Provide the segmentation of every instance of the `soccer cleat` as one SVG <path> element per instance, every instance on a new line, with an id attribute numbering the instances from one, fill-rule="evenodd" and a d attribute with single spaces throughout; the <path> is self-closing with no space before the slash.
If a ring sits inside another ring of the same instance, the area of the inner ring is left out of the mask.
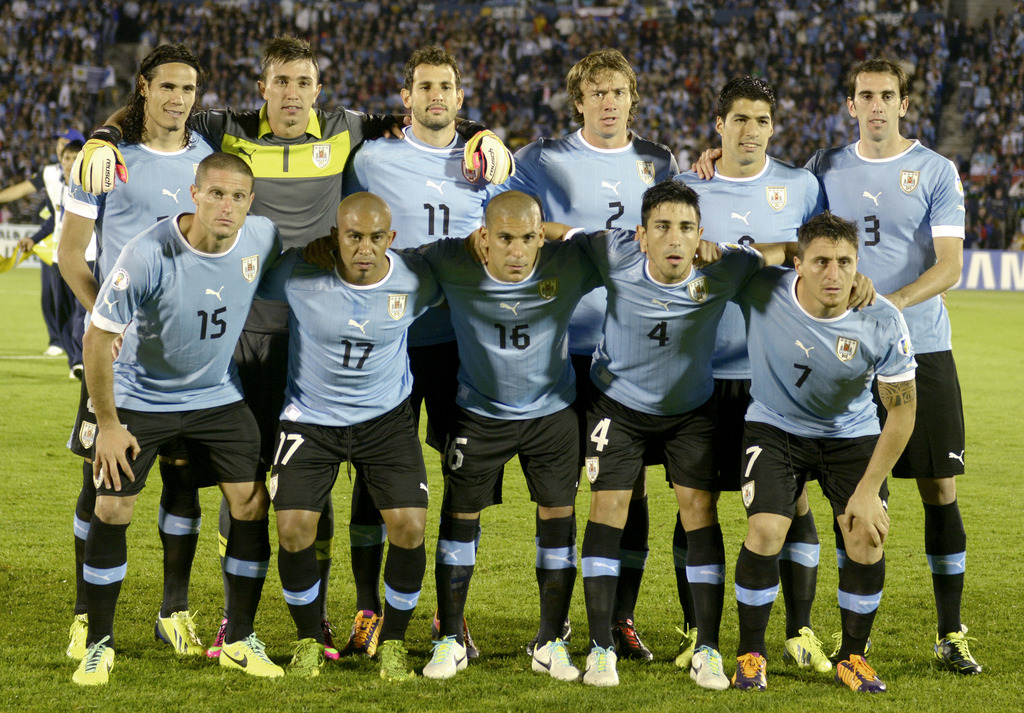
<path id="1" fill-rule="evenodd" d="M 737 657 L 737 668 L 732 679 L 732 686 L 738 689 L 745 690 L 749 689 L 766 690 L 766 659 L 759 654 L 753 652 Z"/>
<path id="2" fill-rule="evenodd" d="M 69 373 L 69 380 L 75 380 L 82 381 L 84 377 L 84 366 L 81 364 L 74 364 Z"/>
<path id="3" fill-rule="evenodd" d="M 560 638 L 534 650 L 532 657 L 532 671 L 549 674 L 552 678 L 562 681 L 577 681 L 580 677 L 580 672 L 571 662 L 566 642 Z"/>
<path id="4" fill-rule="evenodd" d="M 467 621 L 464 616 L 463 621 L 463 643 L 466 649 L 467 657 L 471 660 L 478 658 L 480 654 L 479 650 L 476 646 L 469 632 Z M 431 626 L 431 639 L 436 641 L 441 639 L 440 630 L 440 624 L 437 610 L 435 610 L 434 617 Z M 528 652 L 532 655 L 532 649 Z"/>
<path id="5" fill-rule="evenodd" d="M 362 653 L 369 657 L 373 657 L 376 653 L 382 617 L 370 610 L 361 610 L 356 613 L 352 627 L 349 640 L 339 655 L 354 655 Z"/>
<path id="6" fill-rule="evenodd" d="M 219 658 L 223 646 L 228 619 L 224 617 L 221 622 L 213 643 L 207 650 L 207 657 L 212 658 Z"/>
<path id="7" fill-rule="evenodd" d="M 691 668 L 692 659 L 694 654 L 698 631 L 696 627 L 687 627 L 684 623 L 685 630 L 676 626 L 676 630 L 682 637 L 679 646 L 679 653 L 675 659 L 675 664 L 678 668 L 686 670 Z"/>
<path id="8" fill-rule="evenodd" d="M 407 663 L 408 652 L 402 641 L 395 639 L 381 642 L 378 648 L 378 657 L 380 661 L 380 677 L 386 681 L 399 682 L 414 679 L 416 675 L 414 671 L 409 670 Z"/>
<path id="9" fill-rule="evenodd" d="M 468 657 L 466 647 L 458 642 L 456 636 L 451 635 L 434 642 L 431 659 L 423 669 L 423 676 L 432 679 L 448 679 L 454 677 L 458 671 L 464 670 L 468 664 Z"/>
<path id="10" fill-rule="evenodd" d="M 194 622 L 195 614 L 188 611 L 178 611 L 165 618 L 158 615 L 154 632 L 156 639 L 172 646 L 177 654 L 185 656 L 202 656 L 206 651 L 196 633 Z"/>
<path id="11" fill-rule="evenodd" d="M 700 687 L 712 690 L 727 690 L 730 686 L 730 680 L 724 672 L 724 667 L 721 655 L 718 651 L 708 646 L 704 645 L 697 649 L 692 658 L 690 673 L 691 679 Z"/>
<path id="12" fill-rule="evenodd" d="M 977 640 L 972 637 L 966 637 L 966 627 L 963 627 L 962 631 L 950 633 L 940 640 L 937 635 L 934 651 L 940 666 L 950 671 L 965 675 L 976 675 L 982 672 L 982 666 L 976 662 L 969 650 L 967 642 Z"/>
<path id="13" fill-rule="evenodd" d="M 612 635 L 618 659 L 628 659 L 646 662 L 652 661 L 654 657 L 653 653 L 646 647 L 640 639 L 632 619 L 627 618 L 616 622 L 612 628 Z"/>
<path id="14" fill-rule="evenodd" d="M 809 627 L 801 627 L 798 636 L 788 639 L 785 643 L 784 659 L 795 661 L 800 668 L 813 670 L 819 673 L 826 673 L 832 669 L 832 663 L 822 650 L 822 642 L 817 638 Z"/>
<path id="15" fill-rule="evenodd" d="M 855 692 L 879 693 L 887 691 L 886 686 L 862 656 L 853 654 L 848 659 L 838 662 L 836 666 L 835 680 L 846 685 Z"/>
<path id="16" fill-rule="evenodd" d="M 616 663 L 617 657 L 613 647 L 604 648 L 594 645 L 587 658 L 585 672 L 583 678 L 583 684 L 602 687 L 618 686 L 619 680 L 616 669 Z"/>
<path id="17" fill-rule="evenodd" d="M 45 351 L 44 349 L 43 355 L 49 357 L 54 357 L 61 356 L 65 354 L 64 350 L 60 346 L 54 345 L 50 345 Z"/>
<path id="18" fill-rule="evenodd" d="M 294 644 L 293 657 L 287 668 L 288 675 L 309 678 L 319 676 L 325 661 L 323 645 L 314 638 L 306 638 L 298 641 Z"/>
<path id="19" fill-rule="evenodd" d="M 326 619 L 322 619 L 321 623 L 324 639 L 324 655 L 327 659 L 336 660 L 340 659 L 340 654 L 335 645 L 332 624 Z"/>
<path id="20" fill-rule="evenodd" d="M 246 638 L 236 642 L 223 644 L 219 657 L 220 666 L 230 669 L 238 669 L 249 675 L 261 677 L 274 678 L 284 676 L 284 670 L 272 662 L 265 652 L 265 644 L 257 638 L 256 634 L 252 633 Z"/>
<path id="21" fill-rule="evenodd" d="M 84 658 L 87 650 L 86 643 L 88 631 L 88 614 L 77 614 L 74 618 L 69 631 L 69 643 L 66 651 L 66 655 L 75 660 L 80 660 Z"/>
<path id="22" fill-rule="evenodd" d="M 568 616 L 563 623 L 561 631 L 558 638 L 565 642 L 569 642 L 571 639 L 572 630 L 571 623 Z M 537 646 L 539 635 L 539 631 L 530 641 L 526 646 L 526 654 L 532 657 Z"/>
<path id="23" fill-rule="evenodd" d="M 98 642 L 89 647 L 78 668 L 72 678 L 73 682 L 79 685 L 104 685 L 108 683 L 110 671 L 114 663 L 114 649 L 106 644 L 110 637 L 105 637 Z"/>
<path id="24" fill-rule="evenodd" d="M 839 631 L 832 634 L 831 637 L 834 643 L 833 651 L 831 653 L 828 658 L 833 663 L 838 663 L 838 658 L 842 643 L 843 631 Z M 866 658 L 872 647 L 872 642 L 870 637 L 866 642 L 862 656 Z"/>

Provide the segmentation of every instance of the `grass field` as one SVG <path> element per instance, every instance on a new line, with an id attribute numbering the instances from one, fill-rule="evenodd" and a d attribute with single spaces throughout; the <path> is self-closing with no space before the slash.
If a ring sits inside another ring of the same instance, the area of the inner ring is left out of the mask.
<path id="1" fill-rule="evenodd" d="M 637 614 L 639 629 L 656 656 L 654 664 L 619 663 L 620 687 L 601 691 L 532 674 L 523 646 L 536 629 L 536 586 L 534 576 L 533 512 L 516 463 L 507 468 L 505 505 L 485 512 L 478 564 L 467 611 L 483 657 L 450 682 L 419 680 L 400 686 L 383 684 L 373 661 L 348 659 L 329 664 L 319 679 L 262 681 L 223 671 L 209 661 L 180 661 L 151 634 L 161 592 L 161 554 L 156 530 L 157 486 L 142 494 L 129 535 L 129 566 L 115 623 L 119 648 L 110 684 L 96 691 L 71 684 L 75 664 L 63 655 L 74 596 L 71 517 L 81 478 L 81 463 L 64 448 L 78 398 L 78 383 L 69 381 L 63 359 L 38 357 L 47 344 L 38 305 L 39 277 L 32 269 L 0 275 L 0 300 L 5 314 L 0 331 L 0 370 L 5 386 L 0 414 L 0 678 L 0 707 L 4 710 L 357 710 L 361 711 L 676 710 L 693 705 L 713 710 L 775 711 L 828 710 L 1023 710 L 1024 672 L 1016 667 L 1024 631 L 1024 609 L 1019 592 L 1024 579 L 1024 563 L 1018 545 L 1024 498 L 1017 480 L 1024 457 L 1020 398 L 1024 379 L 1024 294 L 956 292 L 949 297 L 968 428 L 968 475 L 959 481 L 960 501 L 970 540 L 964 613 L 984 675 L 966 679 L 935 670 L 931 657 L 935 618 L 930 579 L 923 554 L 922 511 L 912 483 L 890 482 L 892 529 L 887 545 L 887 583 L 873 635 L 872 661 L 891 688 L 888 695 L 866 698 L 782 663 L 782 602 L 778 603 L 769 631 L 769 690 L 764 694 L 702 691 L 672 665 L 678 639 L 673 627 L 680 622 L 671 558 L 674 499 L 658 471 L 651 476 L 651 553 Z M 221 595 L 215 531 L 218 493 L 203 491 L 205 519 L 193 576 L 190 605 L 199 611 L 200 635 L 208 641 L 219 624 Z M 343 471 L 334 494 L 339 524 L 329 605 L 338 630 L 347 631 L 355 601 L 349 578 L 346 528 L 350 489 Z M 811 497 L 823 543 L 815 627 L 822 639 L 838 628 L 834 558 L 826 504 L 817 490 Z M 256 626 L 273 659 L 288 662 L 294 633 L 273 562 Z M 737 634 L 730 573 L 746 526 L 738 496 L 724 496 L 721 507 L 729 573 L 721 644 L 730 675 Z M 435 601 L 431 564 L 407 642 L 417 669 L 429 655 L 429 620 Z M 582 668 L 587 647 L 582 588 L 579 579 L 572 611 L 574 660 Z M 436 454 L 427 452 L 433 503 L 427 526 L 428 563 L 432 562 L 441 482 Z M 585 488 L 578 498 L 580 537 L 589 499 Z"/>

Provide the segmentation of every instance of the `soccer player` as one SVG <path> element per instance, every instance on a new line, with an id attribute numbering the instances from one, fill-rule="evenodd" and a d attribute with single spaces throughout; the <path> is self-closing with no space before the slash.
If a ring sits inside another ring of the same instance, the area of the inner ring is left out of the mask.
<path id="1" fill-rule="evenodd" d="M 962 267 L 965 211 L 962 185 L 955 164 L 900 133 L 899 119 L 908 111 L 909 93 L 907 76 L 897 62 L 875 58 L 854 66 L 847 78 L 847 109 L 859 124 L 860 140 L 844 148 L 818 151 L 807 166 L 822 182 L 831 211 L 858 223 L 861 232 L 860 269 L 903 312 L 917 353 L 919 391 L 917 420 L 912 438 L 892 470 L 895 478 L 915 478 L 925 513 L 925 550 L 932 576 L 938 621 L 934 652 L 941 666 L 961 674 L 979 674 L 982 668 L 971 655 L 961 620 L 961 602 L 965 572 L 966 535 L 957 501 L 955 476 L 963 474 L 965 442 L 962 399 L 951 347 L 951 329 L 942 294 L 958 281 Z"/>
<path id="2" fill-rule="evenodd" d="M 60 271 L 84 309 L 93 312 L 99 287 L 88 253 L 94 230 L 99 240 L 98 273 L 100 280 L 112 274 L 114 265 L 128 241 L 161 219 L 179 212 L 195 179 L 195 166 L 213 151 L 191 131 L 197 88 L 204 73 L 198 59 L 186 45 L 178 44 L 157 47 L 140 62 L 134 90 L 127 103 L 123 122 L 123 158 L 134 180 L 99 198 L 86 192 L 74 174 L 64 209 L 61 240 L 58 248 Z M 183 655 L 201 655 L 206 651 L 196 634 L 188 604 L 189 581 L 201 520 L 201 513 L 196 482 L 184 448 L 170 442 L 160 447 L 159 466 L 163 483 L 158 527 L 164 551 L 164 592 L 154 634 Z M 90 459 L 96 432 L 96 414 L 90 409 L 87 386 L 83 384 L 76 423 L 67 446 L 83 459 L 83 485 L 76 506 L 74 520 L 77 595 L 67 654 L 76 660 L 84 656 L 87 612 L 86 587 L 82 575 L 82 562 L 96 495 Z"/>
<path id="3" fill-rule="evenodd" d="M 460 241 L 445 241 L 420 249 L 440 281 L 451 309 L 461 362 L 457 400 L 459 411 L 445 460 L 446 490 L 443 502 L 435 568 L 440 636 L 422 675 L 429 678 L 448 679 L 468 665 L 463 636 L 463 612 L 475 564 L 478 521 L 483 508 L 500 503 L 504 464 L 518 453 L 536 512 L 537 573 L 540 596 L 540 623 L 538 643 L 532 655 L 532 669 L 560 680 L 578 680 L 579 674 L 559 633 L 567 614 L 576 574 L 574 501 L 578 483 L 578 421 L 571 407 L 576 395 L 574 373 L 567 356 L 567 332 L 570 315 L 583 294 L 597 285 L 597 273 L 574 242 L 545 242 L 540 208 L 534 198 L 514 190 L 494 197 L 486 208 L 484 238 L 488 258 L 484 266 L 474 261 Z"/>
<path id="4" fill-rule="evenodd" d="M 337 268 L 328 271 L 309 265 L 295 250 L 284 257 L 269 276 L 261 295 L 288 301 L 290 329 L 288 383 L 270 484 L 280 539 L 279 570 L 286 601 L 297 626 L 299 639 L 289 671 L 304 676 L 317 676 L 325 658 L 318 592 L 320 581 L 314 546 L 317 521 L 343 461 L 356 465 L 372 500 L 383 516 L 390 544 L 385 571 L 385 604 L 377 648 L 382 679 L 402 681 L 415 675 L 406 668 L 405 632 L 417 602 L 425 569 L 424 535 L 428 489 L 418 431 L 409 401 L 412 383 L 406 351 L 407 331 L 416 318 L 444 298 L 428 265 L 416 255 L 399 255 L 388 249 L 394 239 L 388 205 L 370 192 L 348 196 L 338 208 Z"/>
<path id="5" fill-rule="evenodd" d="M 847 558 L 840 576 L 838 596 L 843 629 L 835 679 L 860 692 L 885 692 L 886 686 L 864 659 L 865 648 L 882 594 L 885 570 L 883 544 L 889 529 L 886 477 L 908 441 L 915 422 L 915 363 L 907 326 L 898 309 L 888 299 L 856 312 L 848 307 L 857 265 L 857 225 L 825 212 L 800 227 L 794 270 L 772 269 L 761 272 L 747 286 L 742 297 L 750 312 L 749 349 L 753 368 L 752 395 L 744 438 L 743 501 L 748 513 L 748 531 L 737 560 L 735 585 L 740 627 L 737 668 L 732 683 L 737 689 L 766 689 L 765 631 L 779 583 L 778 563 L 805 479 L 816 477 L 830 502 L 843 538 Z M 875 381 L 888 416 L 881 431 L 870 387 Z"/>
<path id="6" fill-rule="evenodd" d="M 618 50 L 604 48 L 587 55 L 568 72 L 566 83 L 575 121 L 582 128 L 567 137 L 537 140 L 516 153 L 517 170 L 508 186 L 540 198 L 545 220 L 575 226 L 631 229 L 639 223 L 642 193 L 652 185 L 679 172 L 670 148 L 645 140 L 629 129 L 639 105 L 636 74 Z M 634 610 L 647 557 L 649 521 L 645 479 L 640 479 L 630 505 L 629 522 L 622 540 L 622 574 L 619 581 L 614 628 L 616 647 L 621 656 L 646 661 L 654 657 L 638 636 L 634 623 Z M 599 339 L 608 295 L 602 286 L 585 296 L 570 322 L 569 348 L 577 375 L 581 437 L 585 422 L 586 407 L 591 389 L 589 377 L 592 356 Z M 571 629 L 566 621 L 562 634 L 567 637 Z M 535 640 L 526 647 L 531 653 Z"/>
<path id="7" fill-rule="evenodd" d="M 263 677 L 279 677 L 284 671 L 270 661 L 252 627 L 270 557 L 267 489 L 257 470 L 260 433 L 244 401 L 232 354 L 262 274 L 281 252 L 277 229 L 267 218 L 245 217 L 252 202 L 253 173 L 240 158 L 217 152 L 200 162 L 190 194 L 197 210 L 160 221 L 128 243 L 101 286 L 84 341 L 86 379 L 97 422 L 93 459 L 97 497 L 86 544 L 84 565 L 89 615 L 86 654 L 72 678 L 77 685 L 105 685 L 114 662 L 113 619 L 127 564 L 126 533 L 136 501 L 160 446 L 182 438 L 192 457 L 203 460 L 214 473 L 229 504 L 232 519 L 224 570 L 231 583 L 228 599 L 228 627 L 219 665 Z M 111 358 L 112 343 L 124 332 L 124 342 L 118 360 Z"/>
<path id="8" fill-rule="evenodd" d="M 773 87 L 764 80 L 744 75 L 730 80 L 719 93 L 715 127 L 722 139 L 721 156 L 713 163 L 711 180 L 702 180 L 694 170 L 676 177 L 698 193 L 707 237 L 717 243 L 796 242 L 798 227 L 824 209 L 824 194 L 813 174 L 771 158 L 766 153 L 774 128 L 776 101 Z M 712 363 L 719 420 L 714 442 L 716 468 L 719 474 L 715 491 L 739 491 L 744 417 L 750 401 L 750 371 L 744 315 L 736 303 L 727 304 L 719 325 Z M 811 628 L 810 616 L 815 592 L 820 545 L 805 491 L 800 494 L 795 515 L 778 562 L 787 611 L 785 656 L 803 667 L 827 673 L 832 666 Z M 719 524 L 686 533 L 677 517 L 673 551 L 684 618 L 683 640 L 675 663 L 681 668 L 690 668 L 697 637 L 694 628 L 691 589 L 705 590 L 721 601 L 724 596 L 725 553 Z M 688 580 L 687 558 L 692 551 L 696 561 L 688 566 L 696 579 Z"/>

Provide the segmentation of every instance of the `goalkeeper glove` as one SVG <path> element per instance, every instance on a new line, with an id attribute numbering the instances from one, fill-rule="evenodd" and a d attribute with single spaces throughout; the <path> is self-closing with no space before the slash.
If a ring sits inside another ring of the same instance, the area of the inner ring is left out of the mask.
<path id="1" fill-rule="evenodd" d="M 72 180 L 78 182 L 87 193 L 101 195 L 113 190 L 116 183 L 115 176 L 125 183 L 128 181 L 128 173 L 123 156 L 116 146 L 121 139 L 121 132 L 114 126 L 102 126 L 93 132 L 76 159 L 71 172 Z"/>
<path id="2" fill-rule="evenodd" d="M 482 177 L 492 184 L 502 184 L 515 174 L 515 162 L 511 153 L 494 133 L 481 125 L 467 120 L 458 125 L 458 132 L 464 137 L 472 130 L 473 134 L 466 139 L 464 154 L 464 163 L 467 173 Z"/>

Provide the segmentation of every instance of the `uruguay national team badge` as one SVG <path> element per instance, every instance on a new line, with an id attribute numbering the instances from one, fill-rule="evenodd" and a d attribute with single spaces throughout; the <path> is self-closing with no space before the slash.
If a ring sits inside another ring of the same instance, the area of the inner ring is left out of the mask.
<path id="1" fill-rule="evenodd" d="M 463 159 L 462 166 L 462 171 L 465 178 L 468 182 L 473 183 L 477 182 L 481 175 L 481 170 L 469 167 Z"/>
<path id="2" fill-rule="evenodd" d="M 920 177 L 920 171 L 901 170 L 900 175 L 900 188 L 906 193 L 912 193 L 918 185 Z"/>
<path id="3" fill-rule="evenodd" d="M 312 158 L 314 165 L 318 168 L 323 169 L 329 164 L 331 156 L 331 144 L 314 144 L 312 148 Z"/>
<path id="4" fill-rule="evenodd" d="M 766 191 L 767 201 L 769 205 L 773 210 L 778 211 L 782 210 L 785 206 L 787 202 L 787 188 L 784 186 L 767 186 Z"/>
<path id="5" fill-rule="evenodd" d="M 706 278 L 702 276 L 691 282 L 688 286 L 689 297 L 696 302 L 702 303 L 708 298 L 708 290 Z"/>
<path id="6" fill-rule="evenodd" d="M 79 434 L 79 440 L 83 448 L 88 449 L 92 448 L 94 444 L 97 428 L 96 424 L 84 421 L 83 420 Z"/>
<path id="7" fill-rule="evenodd" d="M 258 275 L 259 263 L 259 255 L 253 255 L 253 256 L 242 258 L 242 275 L 247 282 L 253 282 Z"/>
<path id="8" fill-rule="evenodd" d="M 397 320 L 401 318 L 405 314 L 407 303 L 407 294 L 388 294 L 388 312 L 392 319 Z"/>
<path id="9" fill-rule="evenodd" d="M 272 501 L 275 497 L 276 493 L 278 489 L 278 480 L 279 476 L 276 474 L 272 474 L 269 480 L 269 496 Z"/>
<path id="10" fill-rule="evenodd" d="M 553 278 L 544 280 L 539 283 L 539 293 L 542 298 L 546 300 L 550 300 L 556 296 L 558 288 L 558 278 Z"/>
<path id="11" fill-rule="evenodd" d="M 112 286 L 114 290 L 123 291 L 127 289 L 130 283 L 129 275 L 123 268 L 119 268 L 114 274 L 112 281 Z"/>
<path id="12" fill-rule="evenodd" d="M 597 456 L 585 458 L 585 465 L 587 478 L 590 483 L 594 483 L 599 474 L 599 457 Z"/>
<path id="13" fill-rule="evenodd" d="M 644 183 L 648 185 L 652 184 L 655 179 L 655 170 L 654 163 L 649 161 L 636 161 L 639 176 Z"/>
<path id="14" fill-rule="evenodd" d="M 852 339 L 840 336 L 837 340 L 836 349 L 836 354 L 841 361 L 846 362 L 852 359 L 855 355 L 859 344 L 859 340 Z"/>
<path id="15" fill-rule="evenodd" d="M 755 490 L 755 481 L 751 481 L 744 484 L 741 489 L 742 497 L 743 506 L 749 508 L 753 502 Z"/>

